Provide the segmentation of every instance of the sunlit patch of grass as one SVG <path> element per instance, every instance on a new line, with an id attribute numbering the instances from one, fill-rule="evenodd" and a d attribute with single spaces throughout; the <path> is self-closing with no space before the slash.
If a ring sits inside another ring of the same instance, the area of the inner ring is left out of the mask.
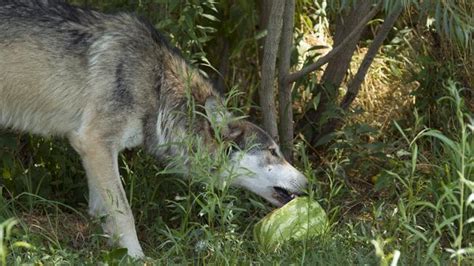
<path id="1" fill-rule="evenodd" d="M 391 41 L 391 43 L 382 46 L 381 50 L 375 57 L 361 86 L 359 94 L 352 105 L 352 109 L 358 114 L 350 117 L 349 123 L 365 123 L 377 128 L 383 132 L 390 128 L 392 121 L 402 118 L 411 112 L 415 99 L 412 94 L 418 83 L 410 78 L 409 74 L 413 67 L 413 55 L 408 54 L 409 52 L 407 39 L 411 36 L 410 32 L 401 31 Z M 349 81 L 355 74 L 366 53 L 368 48 L 363 48 L 357 49 L 351 63 Z M 343 84 L 342 90 L 347 86 Z"/>

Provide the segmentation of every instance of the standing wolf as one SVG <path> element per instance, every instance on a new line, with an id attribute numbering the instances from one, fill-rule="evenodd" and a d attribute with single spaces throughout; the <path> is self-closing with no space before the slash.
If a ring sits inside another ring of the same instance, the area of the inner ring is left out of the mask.
<path id="1" fill-rule="evenodd" d="M 229 154 L 229 159 L 241 174 L 232 180 L 232 184 L 247 188 L 276 205 L 282 205 L 301 192 L 306 185 L 305 177 L 284 160 L 275 142 L 262 130 L 254 124 L 243 121 L 227 122 L 219 132 L 214 131 L 209 116 L 219 121 L 233 121 L 224 117 L 231 114 L 221 112 L 222 101 L 207 80 L 185 62 L 181 56 L 169 46 L 159 33 L 149 24 L 134 16 L 127 14 L 110 15 L 67 5 L 61 1 L 45 0 L 1 0 L 0 5 L 0 126 L 11 129 L 45 136 L 52 135 L 67 137 L 73 147 L 80 155 L 87 174 L 89 193 L 89 213 L 95 216 L 106 216 L 103 228 L 105 232 L 118 238 L 118 244 L 128 249 L 130 255 L 138 257 L 144 256 L 136 234 L 133 216 L 120 180 L 117 158 L 119 151 L 141 145 L 160 160 L 165 162 L 178 156 L 186 157 L 186 151 L 178 145 L 171 145 L 192 136 L 198 137 L 211 154 L 216 142 L 216 134 L 240 147 Z M 191 121 L 186 115 L 187 102 L 190 96 L 207 116 L 199 116 Z"/>

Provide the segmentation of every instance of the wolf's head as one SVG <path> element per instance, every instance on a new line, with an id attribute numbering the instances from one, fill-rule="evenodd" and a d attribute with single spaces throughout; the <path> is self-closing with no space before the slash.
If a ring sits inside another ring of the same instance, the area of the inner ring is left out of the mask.
<path id="1" fill-rule="evenodd" d="M 237 172 L 234 178 L 232 178 L 232 185 L 243 187 L 266 199 L 271 203 L 277 206 L 281 206 L 288 202 L 295 197 L 304 193 L 307 185 L 307 180 L 303 174 L 285 160 L 276 142 L 263 130 L 255 124 L 241 120 L 233 121 L 224 117 L 230 115 L 221 110 L 219 112 L 215 107 L 216 101 L 211 99 L 206 102 L 206 109 L 207 115 L 223 125 L 221 129 L 225 139 L 230 140 L 237 146 L 229 151 L 231 165 Z"/>

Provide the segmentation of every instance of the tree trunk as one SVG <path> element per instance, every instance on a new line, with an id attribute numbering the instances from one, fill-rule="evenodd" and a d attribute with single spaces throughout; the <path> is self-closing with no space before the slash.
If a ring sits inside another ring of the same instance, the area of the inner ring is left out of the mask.
<path id="1" fill-rule="evenodd" d="M 257 30 L 260 31 L 267 30 L 271 11 L 272 1 L 273 0 L 260 0 L 259 2 L 258 0 L 259 16 L 259 22 Z M 262 64 L 263 58 L 263 49 L 265 42 L 266 36 L 263 37 L 258 40 L 258 58 L 259 66 L 263 65 Z"/>
<path id="2" fill-rule="evenodd" d="M 274 89 L 275 67 L 283 19 L 283 13 L 285 4 L 285 0 L 273 0 L 268 24 L 267 33 L 265 40 L 262 67 L 262 76 L 261 89 L 259 90 L 260 102 L 263 114 L 263 127 L 275 141 L 278 141 L 277 119 L 275 101 Z"/>
<path id="3" fill-rule="evenodd" d="M 343 49 L 331 58 L 321 80 L 321 84 L 313 94 L 320 94 L 320 101 L 317 110 L 312 109 L 307 112 L 304 119 L 299 122 L 298 127 L 303 127 L 308 122 L 313 126 L 318 124 L 321 120 L 324 114 L 328 109 L 330 105 L 335 103 L 340 85 L 344 79 L 347 71 L 349 69 L 351 60 L 366 24 L 376 15 L 381 6 L 380 3 L 371 10 L 372 2 L 368 0 L 364 0 L 355 8 L 350 11 L 348 15 L 342 16 L 337 20 L 336 31 L 334 38 L 334 47 L 340 47 L 344 44 Z M 314 128 L 315 132 L 310 140 L 313 145 L 321 135 L 324 125 L 319 124 L 319 127 Z M 345 38 L 350 35 L 351 39 Z"/>
<path id="4" fill-rule="evenodd" d="M 287 160 L 291 161 L 292 159 L 294 128 L 293 122 L 292 95 L 291 91 L 293 83 L 287 81 L 290 72 L 290 63 L 292 48 L 295 5 L 295 0 L 287 0 L 283 16 L 283 25 L 280 48 L 279 81 L 279 115 L 280 121 L 279 125 L 280 143 L 282 152 Z"/>
<path id="5" fill-rule="evenodd" d="M 349 86 L 346 94 L 341 102 L 340 106 L 342 110 L 347 110 L 359 92 L 360 87 L 365 78 L 366 74 L 376 55 L 378 51 L 382 45 L 388 34 L 393 27 L 397 19 L 400 15 L 403 9 L 399 2 L 380 27 L 363 60 L 360 65 L 356 74 L 352 80 Z M 322 136 L 334 131 L 341 123 L 341 119 L 334 119 L 329 123 L 327 123 L 321 132 L 321 136 Z"/>
<path id="6" fill-rule="evenodd" d="M 322 84 L 330 84 L 336 88 L 339 88 L 349 68 L 352 57 L 356 49 L 362 33 L 366 27 L 356 29 L 356 34 L 353 39 L 348 42 L 344 50 L 328 62 L 327 68 L 326 68 L 322 77 Z M 346 16 L 342 16 L 337 19 L 336 26 L 336 30 L 334 38 L 334 46 L 339 45 L 345 38 L 348 35 L 352 32 L 359 21 L 363 19 L 370 10 L 373 1 L 364 0 Z"/>
<path id="7" fill-rule="evenodd" d="M 368 70 L 374 59 L 379 49 L 382 45 L 388 34 L 393 27 L 397 19 L 400 15 L 403 9 L 399 3 L 391 13 L 384 21 L 379 30 L 368 50 L 355 76 L 351 82 L 349 86 L 346 94 L 343 99 L 341 103 L 341 109 L 347 110 L 350 105 L 356 97 L 359 91 L 361 85 L 366 75 Z"/>
<path id="8" fill-rule="evenodd" d="M 349 41 L 343 50 L 329 61 L 327 66 L 321 79 L 321 83 L 320 90 L 314 94 L 320 93 L 320 100 L 318 109 L 309 114 L 311 121 L 318 123 L 331 104 L 335 104 L 338 94 L 339 88 L 349 68 L 352 57 L 356 49 L 362 33 L 365 30 L 366 26 L 359 29 L 354 29 L 357 22 L 363 19 L 370 10 L 371 5 L 371 1 L 367 0 L 364 0 L 346 16 L 342 16 L 337 19 L 336 26 L 336 30 L 334 38 L 334 45 L 336 46 L 340 44 L 348 34 L 355 30 L 355 35 L 353 39 Z M 315 143 L 322 135 L 322 129 L 318 129 L 318 134 L 314 134 L 311 143 Z"/>
<path id="9" fill-rule="evenodd" d="M 272 0 L 260 0 L 259 2 L 258 0 L 260 12 L 259 17 L 259 30 L 262 30 L 267 29 L 271 10 L 272 2 Z M 264 42 L 264 40 L 266 38 L 262 38 Z"/>
<path id="10" fill-rule="evenodd" d="M 225 79 L 227 75 L 229 67 L 229 42 L 227 38 L 226 37 L 222 37 L 221 39 L 222 43 L 222 48 L 221 57 L 219 65 L 219 71 L 216 84 L 216 89 L 223 95 L 227 92 L 225 83 Z"/>

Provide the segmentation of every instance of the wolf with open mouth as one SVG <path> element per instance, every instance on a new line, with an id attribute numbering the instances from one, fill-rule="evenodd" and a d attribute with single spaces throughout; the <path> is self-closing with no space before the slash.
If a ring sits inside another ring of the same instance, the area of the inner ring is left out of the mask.
<path id="1" fill-rule="evenodd" d="M 112 15 L 72 6 L 56 0 L 5 0 L 0 2 L 0 126 L 14 130 L 46 136 L 56 135 L 68 138 L 72 146 L 81 157 L 87 176 L 89 192 L 89 211 L 91 215 L 105 217 L 103 228 L 106 233 L 117 238 L 119 245 L 128 249 L 128 254 L 137 257 L 144 256 L 137 237 L 133 215 L 120 179 L 117 156 L 124 149 L 142 146 L 164 163 L 173 158 L 186 158 L 186 152 L 177 143 L 192 136 L 198 136 L 210 153 L 214 152 L 217 134 L 211 125 L 210 116 L 222 121 L 228 121 L 219 132 L 222 138 L 239 147 L 229 152 L 230 160 L 239 173 L 231 184 L 246 188 L 278 206 L 282 206 L 304 190 L 307 183 L 306 178 L 283 158 L 278 146 L 261 128 L 249 122 L 222 118 L 230 113 L 218 111 L 223 108 L 222 100 L 210 83 L 180 56 L 148 22 L 129 14 L 121 13 Z M 205 115 L 192 120 L 185 115 L 189 96 Z"/>

